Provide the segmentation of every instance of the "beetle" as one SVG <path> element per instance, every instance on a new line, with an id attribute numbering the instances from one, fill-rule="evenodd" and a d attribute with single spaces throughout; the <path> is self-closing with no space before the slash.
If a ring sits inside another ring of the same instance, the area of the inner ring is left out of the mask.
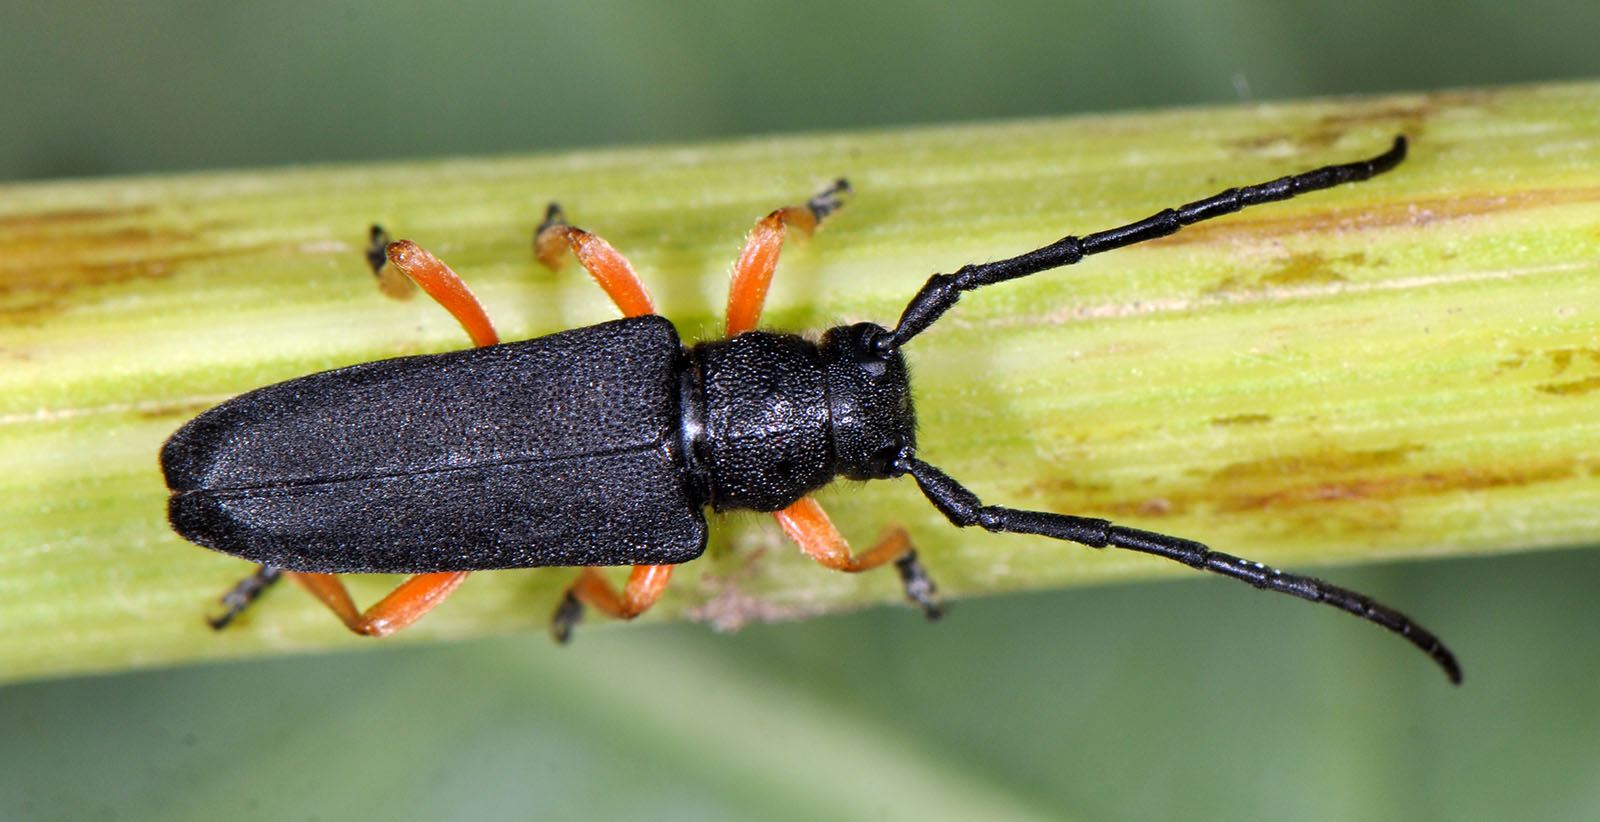
<path id="1" fill-rule="evenodd" d="M 545 566 L 582 567 L 553 612 L 552 634 L 564 642 L 587 607 L 626 620 L 656 602 L 676 565 L 699 557 L 707 543 L 704 510 L 770 512 L 803 551 L 828 568 L 854 573 L 892 563 L 909 598 L 932 619 L 942 612 L 935 589 L 904 529 L 895 528 L 869 549 L 855 554 L 810 494 L 835 479 L 886 480 L 908 476 L 953 525 L 1148 553 L 1274 591 L 1337 607 L 1409 639 L 1459 684 L 1461 668 L 1441 640 L 1405 615 L 1357 592 L 1217 551 L 1192 540 L 1117 525 L 1103 519 L 990 505 L 917 454 L 912 394 L 901 349 L 972 290 L 1077 263 L 1089 255 L 1169 235 L 1186 225 L 1389 171 L 1405 158 L 1404 136 L 1378 156 L 1236 188 L 1105 231 L 1068 237 L 1018 256 L 933 275 L 912 298 L 893 328 L 865 322 L 829 328 L 817 340 L 755 328 L 788 230 L 809 234 L 840 205 L 850 186 L 842 179 L 799 207 L 779 208 L 756 223 L 734 268 L 724 337 L 687 346 L 655 307 L 630 263 L 602 238 L 570 225 L 554 203 L 535 235 L 534 254 L 554 269 L 570 251 L 625 315 L 618 320 L 503 345 L 471 290 L 444 263 L 410 241 L 392 242 L 374 226 L 372 265 L 393 265 L 454 315 L 475 343 L 475 349 L 363 363 L 259 388 L 206 411 L 175 432 L 161 452 L 173 529 L 192 542 L 255 562 L 260 569 L 229 592 L 213 627 L 224 626 L 283 574 L 299 582 L 357 633 L 382 636 L 403 628 L 444 599 L 472 571 Z M 413 574 L 366 612 L 356 609 L 338 573 Z M 620 592 L 596 570 L 619 564 L 633 567 Z"/>

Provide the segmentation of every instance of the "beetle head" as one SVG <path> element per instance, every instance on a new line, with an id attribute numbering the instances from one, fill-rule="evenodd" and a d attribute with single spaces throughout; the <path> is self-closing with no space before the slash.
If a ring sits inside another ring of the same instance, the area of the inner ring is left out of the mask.
<path id="1" fill-rule="evenodd" d="M 890 333 L 872 322 L 831 328 L 824 334 L 820 346 L 826 375 L 831 434 L 837 473 L 856 480 L 892 478 L 903 473 L 894 466 L 899 457 L 915 447 L 915 420 L 905 362 L 897 347 L 883 351 L 876 341 Z"/>

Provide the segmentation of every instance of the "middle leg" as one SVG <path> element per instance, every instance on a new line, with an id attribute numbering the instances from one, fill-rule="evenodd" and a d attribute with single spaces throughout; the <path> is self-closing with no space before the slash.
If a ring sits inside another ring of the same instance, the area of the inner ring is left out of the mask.
<path id="1" fill-rule="evenodd" d="M 567 251 L 571 252 L 612 300 L 626 318 L 656 313 L 646 288 L 629 261 L 604 239 L 567 223 L 558 204 L 551 203 L 534 239 L 534 254 L 541 263 L 554 270 L 559 268 Z M 563 644 L 569 640 L 574 626 L 581 620 L 586 605 L 614 618 L 630 620 L 652 607 L 666 589 L 673 567 L 669 565 L 635 565 L 621 592 L 595 567 L 586 567 L 566 590 L 552 618 L 550 629 L 554 640 Z"/>
<path id="2" fill-rule="evenodd" d="M 550 270 L 558 270 L 565 259 L 564 251 L 569 250 L 618 307 L 625 318 L 656 314 L 650 295 L 629 261 L 604 239 L 567 223 L 563 212 L 557 203 L 550 203 L 544 220 L 536 231 L 534 242 L 534 256 Z"/>

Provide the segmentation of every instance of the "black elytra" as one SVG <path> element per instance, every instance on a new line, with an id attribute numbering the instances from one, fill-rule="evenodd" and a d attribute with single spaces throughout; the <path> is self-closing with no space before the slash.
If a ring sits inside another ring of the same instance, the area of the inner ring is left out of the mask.
<path id="1" fill-rule="evenodd" d="M 828 329 L 819 340 L 758 330 L 686 347 L 666 318 L 641 316 L 483 348 L 365 363 L 250 391 L 200 415 L 175 433 L 162 450 L 173 528 L 190 541 L 276 569 L 306 572 L 426 573 L 545 566 L 677 564 L 699 556 L 707 543 L 704 509 L 778 511 L 840 476 L 858 480 L 910 477 L 951 524 L 1150 553 L 1267 589 L 1329 604 L 1398 633 L 1431 657 L 1454 683 L 1462 678 L 1455 656 L 1432 634 L 1402 614 L 1359 593 L 1219 552 L 1191 540 L 1118 526 L 1105 520 L 985 505 L 972 492 L 918 457 L 911 390 L 901 348 L 951 308 L 965 291 L 1075 263 L 1088 255 L 1168 235 L 1191 223 L 1388 171 L 1406 156 L 1404 137 L 1382 155 L 1227 191 L 1111 230 L 1058 241 L 1029 253 L 930 277 L 891 329 L 867 322 Z"/>

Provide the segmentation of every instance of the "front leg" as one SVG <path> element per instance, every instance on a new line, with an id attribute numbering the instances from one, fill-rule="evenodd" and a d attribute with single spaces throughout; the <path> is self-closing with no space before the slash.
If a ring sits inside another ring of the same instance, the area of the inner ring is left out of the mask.
<path id="1" fill-rule="evenodd" d="M 780 208 L 758 221 L 748 236 L 746 244 L 736 264 L 730 288 L 726 320 L 726 334 L 730 337 L 754 329 L 757 325 L 788 229 L 792 227 L 809 237 L 828 216 L 841 207 L 843 195 L 851 191 L 848 181 L 841 178 L 807 202 L 805 206 Z"/>
<path id="2" fill-rule="evenodd" d="M 849 544 L 831 522 L 823 508 L 808 495 L 785 509 L 774 512 L 774 516 L 791 539 L 818 563 L 833 570 L 854 573 L 872 569 L 892 561 L 900 575 L 906 595 L 930 620 L 942 617 L 943 609 L 937 598 L 937 588 L 920 563 L 906 530 L 894 526 L 876 543 L 858 556 L 852 554 Z"/>

